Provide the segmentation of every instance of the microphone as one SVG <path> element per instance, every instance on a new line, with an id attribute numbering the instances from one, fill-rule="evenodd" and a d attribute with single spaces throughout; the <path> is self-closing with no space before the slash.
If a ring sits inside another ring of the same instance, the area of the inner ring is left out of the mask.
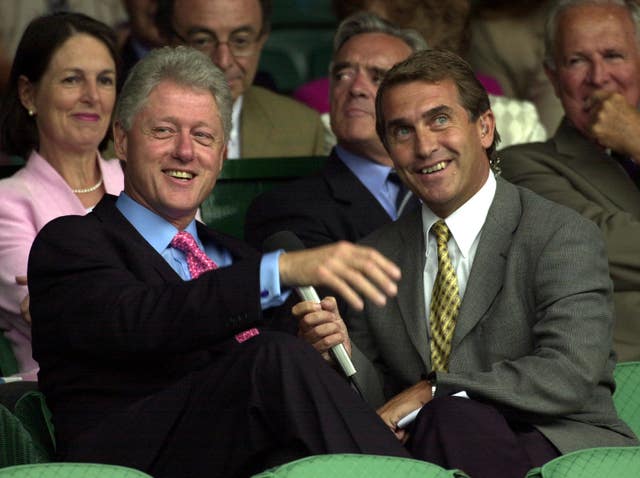
<path id="1" fill-rule="evenodd" d="M 292 231 L 280 231 L 268 237 L 263 243 L 263 251 L 268 252 L 283 249 L 287 252 L 292 252 L 306 249 L 301 240 Z M 350 377 L 357 372 L 343 344 L 338 344 L 330 348 L 330 353 L 334 359 L 339 365 L 346 376 Z M 298 286 L 294 288 L 299 297 L 303 300 L 319 303 L 320 299 L 315 289 L 311 286 Z"/>

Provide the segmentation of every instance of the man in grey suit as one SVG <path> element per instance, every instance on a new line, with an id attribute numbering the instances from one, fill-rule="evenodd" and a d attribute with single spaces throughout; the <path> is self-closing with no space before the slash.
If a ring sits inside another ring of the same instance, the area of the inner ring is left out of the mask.
<path id="1" fill-rule="evenodd" d="M 322 354 L 335 343 L 344 343 L 358 371 L 353 378 L 360 391 L 415 456 L 451 468 L 459 468 L 474 477 L 518 477 L 562 453 L 595 446 L 637 445 L 633 432 L 618 418 L 612 401 L 614 357 L 610 344 L 613 325 L 612 292 L 601 234 L 593 224 L 572 211 L 494 176 L 489 167 L 496 141 L 495 122 L 486 93 L 467 64 L 449 51 L 420 51 L 388 72 L 376 96 L 377 131 L 402 179 L 423 202 L 423 208 L 380 229 L 361 242 L 381 251 L 400 266 L 403 274 L 396 297 L 379 310 L 367 302 L 362 312 L 344 310 L 345 325 L 333 299 L 325 298 L 320 305 L 302 301 L 293 308 L 300 321 L 300 334 Z M 399 421 L 413 410 L 420 411 L 408 429 Z"/>
<path id="2" fill-rule="evenodd" d="M 640 189 L 640 65 L 639 29 L 640 9 L 636 3 L 617 0 L 595 2 L 591 0 L 565 0 L 557 4 L 551 12 L 547 24 L 545 65 L 547 73 L 563 105 L 565 116 L 554 137 L 544 143 L 533 143 L 510 148 L 501 152 L 503 176 L 513 182 L 531 189 L 547 198 L 574 209 L 597 224 L 604 234 L 611 277 L 613 281 L 616 320 L 613 338 L 614 349 L 621 361 L 640 360 Z"/>

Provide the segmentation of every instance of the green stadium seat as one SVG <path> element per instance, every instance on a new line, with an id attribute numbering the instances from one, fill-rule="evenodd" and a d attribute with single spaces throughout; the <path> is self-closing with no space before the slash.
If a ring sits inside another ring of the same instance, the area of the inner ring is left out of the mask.
<path id="1" fill-rule="evenodd" d="M 113 465 L 84 463 L 43 463 L 18 466 L 0 469 L 0 478 L 151 478 L 151 476 L 141 471 L 125 467 Z"/>
<path id="2" fill-rule="evenodd" d="M 575 451 L 561 456 L 550 461 L 541 467 L 532 469 L 527 473 L 526 478 L 603 478 L 607 477 L 624 478 L 637 478 L 640 474 L 640 447 L 603 447 Z"/>
<path id="3" fill-rule="evenodd" d="M 423 461 L 393 457 L 370 455 L 344 454 L 329 454 L 312 456 L 291 462 L 265 471 L 252 478 L 324 478 L 329 477 L 352 478 L 386 478 L 391 477 L 414 478 L 435 478 L 468 477 L 464 473 L 458 470 L 446 470 L 436 465 Z"/>
<path id="4" fill-rule="evenodd" d="M 220 175 L 213 191 L 204 202 L 201 207 L 201 213 L 202 219 L 206 224 L 214 229 L 242 238 L 246 211 L 253 198 L 279 184 L 301 177 L 309 175 L 321 168 L 325 161 L 326 157 L 309 157 L 305 158 L 268 158 L 227 160 Z"/>

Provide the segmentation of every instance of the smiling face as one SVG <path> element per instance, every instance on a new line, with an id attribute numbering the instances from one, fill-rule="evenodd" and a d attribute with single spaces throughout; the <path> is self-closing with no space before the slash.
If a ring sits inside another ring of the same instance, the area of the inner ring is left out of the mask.
<path id="1" fill-rule="evenodd" d="M 32 84 L 24 77 L 20 77 L 19 86 L 21 102 L 28 109 L 36 113 L 39 138 L 39 151 L 44 157 L 52 158 L 66 152 L 80 153 L 95 152 L 106 133 L 111 117 L 116 95 L 116 72 L 115 63 L 108 49 L 101 41 L 90 35 L 81 33 L 72 36 L 55 51 L 43 76 L 37 84 Z"/>
<path id="2" fill-rule="evenodd" d="M 339 145 L 354 153 L 384 164 L 390 164 L 388 156 L 376 133 L 375 126 L 375 97 L 381 80 L 386 72 L 395 64 L 407 58 L 411 53 L 410 47 L 403 41 L 396 37 L 380 33 L 367 33 L 357 35 L 349 39 L 336 54 L 332 64 L 331 87 L 331 126 Z"/>
<path id="3" fill-rule="evenodd" d="M 225 141 L 218 108 L 210 91 L 189 88 L 170 81 L 163 81 L 153 89 L 145 104 L 135 117 L 130 131 L 126 132 L 119 124 L 114 125 L 114 133 L 117 156 L 126 162 L 125 177 L 125 192 L 140 204 L 164 218 L 180 230 L 184 229 L 193 219 L 198 208 L 213 188 L 222 166 L 225 148 Z"/>
<path id="4" fill-rule="evenodd" d="M 253 82 L 257 69 L 261 50 L 268 36 L 262 32 L 263 20 L 259 0 L 176 0 L 173 15 L 173 26 L 176 32 L 193 47 L 200 49 L 211 57 L 211 59 L 224 73 L 235 101 Z M 248 42 L 252 44 L 251 53 L 245 56 L 233 56 L 227 42 L 231 40 L 237 44 Z M 211 39 L 223 42 L 216 47 L 211 47 Z"/>
<path id="5" fill-rule="evenodd" d="M 494 122 L 493 113 L 489 109 L 475 121 L 471 120 L 468 113 L 460 103 L 457 87 L 451 79 L 435 83 L 416 81 L 392 86 L 383 96 L 382 109 L 386 127 L 386 138 L 395 167 L 405 184 L 439 217 L 446 218 L 474 195 L 486 182 L 489 172 L 489 162 L 485 150 L 493 142 Z"/>
<path id="6" fill-rule="evenodd" d="M 638 105 L 640 101 L 640 53 L 632 20 L 626 8 L 615 5 L 598 5 L 593 4 L 572 7 L 561 14 L 557 21 L 556 49 L 554 53 L 555 71 L 547 68 L 547 73 L 563 106 L 567 116 L 578 130 L 586 136 L 590 136 L 589 132 L 591 97 L 597 91 L 617 92 L 624 96 L 630 105 Z"/>

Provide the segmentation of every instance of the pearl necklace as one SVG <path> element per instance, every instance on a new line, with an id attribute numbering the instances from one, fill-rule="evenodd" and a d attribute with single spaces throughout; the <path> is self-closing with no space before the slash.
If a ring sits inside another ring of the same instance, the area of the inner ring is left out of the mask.
<path id="1" fill-rule="evenodd" d="M 97 183 L 91 187 L 85 188 L 72 189 L 72 192 L 78 194 L 90 193 L 96 190 L 102 185 L 103 181 L 103 177 L 101 175 L 101 177 Z"/>

